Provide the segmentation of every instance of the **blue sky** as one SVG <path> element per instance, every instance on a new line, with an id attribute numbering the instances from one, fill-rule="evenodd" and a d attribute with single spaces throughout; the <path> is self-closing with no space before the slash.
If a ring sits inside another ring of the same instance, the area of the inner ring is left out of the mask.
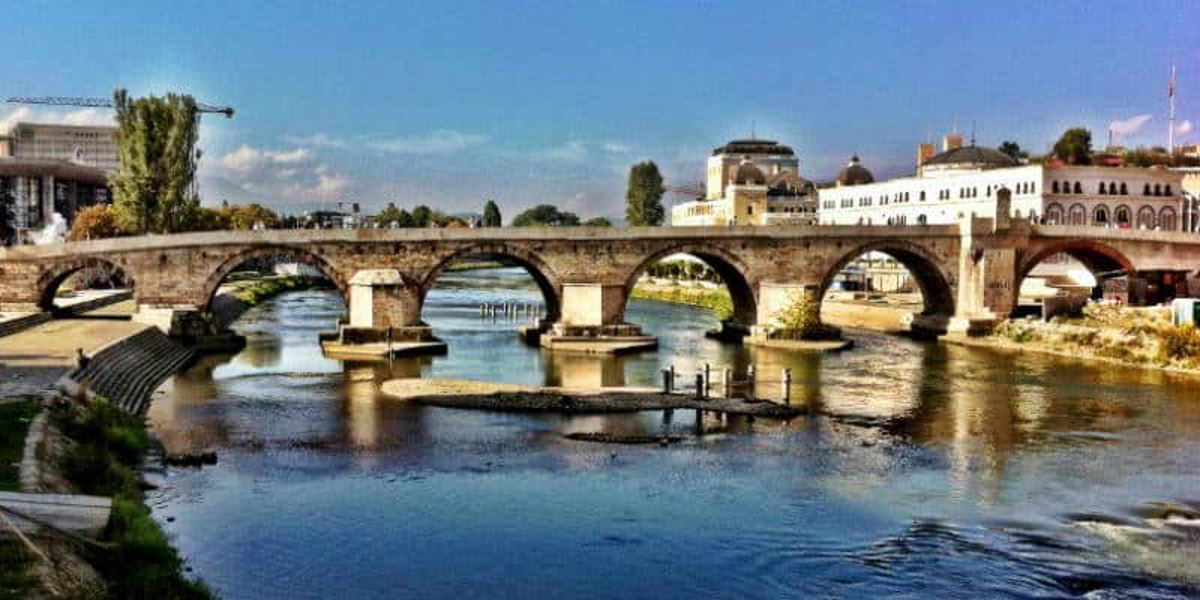
<path id="1" fill-rule="evenodd" d="M 710 149 L 749 131 L 790 144 L 800 152 L 803 174 L 818 181 L 829 179 L 852 152 L 881 175 L 910 171 L 917 142 L 948 130 L 956 120 L 965 134 L 975 122 L 979 144 L 994 145 L 1009 138 L 1040 152 L 1067 126 L 1086 125 L 1101 144 L 1110 123 L 1120 121 L 1121 143 L 1165 144 L 1167 72 L 1172 61 L 1178 65 L 1178 124 L 1200 123 L 1200 2 L 882 2 L 762 3 L 726 2 L 210 2 L 132 2 L 12 3 L 5 35 L 0 37 L 0 95 L 106 95 L 120 85 L 137 94 L 182 91 L 238 110 L 232 121 L 209 115 L 202 126 L 202 189 L 206 203 L 259 201 L 293 212 L 352 198 L 367 206 L 428 204 L 452 211 L 478 210 L 484 196 L 496 198 L 507 218 L 535 203 L 555 203 L 585 215 L 621 216 L 628 165 L 647 158 L 657 161 L 670 183 L 698 183 Z M 0 120 L 109 121 L 105 111 L 53 111 L 2 105 Z M 1176 140 L 1200 140 L 1200 130 L 1192 130 Z"/>

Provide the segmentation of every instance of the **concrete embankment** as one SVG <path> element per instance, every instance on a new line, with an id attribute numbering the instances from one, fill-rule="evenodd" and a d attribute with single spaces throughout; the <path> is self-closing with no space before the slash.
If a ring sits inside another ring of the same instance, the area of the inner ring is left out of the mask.
<path id="1" fill-rule="evenodd" d="M 148 409 L 150 397 L 154 390 L 193 358 L 193 352 L 176 343 L 155 327 L 147 327 L 137 333 L 109 344 L 92 354 L 84 367 L 73 370 L 64 382 L 65 387 L 72 388 L 71 381 L 89 392 L 101 395 L 131 414 L 141 415 Z"/>
<path id="2" fill-rule="evenodd" d="M 804 407 L 778 404 L 767 401 L 748 401 L 743 399 L 714 397 L 699 399 L 693 394 L 664 394 L 660 389 L 635 387 L 582 389 L 515 385 L 465 380 L 433 379 L 397 379 L 385 382 L 382 387 L 383 394 L 404 401 L 445 407 L 515 412 L 549 412 L 583 414 L 623 413 L 667 409 L 697 409 L 768 418 L 787 419 L 804 413 Z"/>

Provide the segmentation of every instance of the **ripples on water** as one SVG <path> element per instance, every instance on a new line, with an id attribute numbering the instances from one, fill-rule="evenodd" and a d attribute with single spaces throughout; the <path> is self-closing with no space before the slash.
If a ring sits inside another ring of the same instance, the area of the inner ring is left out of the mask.
<path id="1" fill-rule="evenodd" d="M 479 302 L 540 300 L 527 278 L 496 271 L 447 274 L 430 297 L 424 317 L 451 346 L 447 357 L 346 365 L 321 357 L 315 337 L 345 309 L 327 292 L 295 292 L 252 310 L 237 323 L 250 342 L 237 357 L 208 357 L 165 387 L 150 413 L 155 432 L 173 449 L 215 448 L 222 459 L 213 469 L 171 471 L 149 501 L 197 573 L 229 598 L 519 596 L 672 597 L 687 594 L 730 597 L 833 596 L 990 597 L 1185 597 L 1200 589 L 1200 543 L 1197 537 L 1200 411 L 1195 381 L 1153 373 L 994 353 L 855 332 L 856 350 L 822 357 L 792 356 L 718 344 L 701 335 L 716 323 L 706 311 L 651 302 L 631 302 L 627 317 L 660 337 L 660 351 L 617 359 L 558 356 L 520 345 L 509 322 L 479 320 Z M 394 376 L 464 377 L 530 384 L 653 385 L 667 363 L 686 376 L 706 362 L 740 371 L 752 360 L 763 375 L 762 395 L 773 395 L 771 375 L 788 365 L 796 377 L 791 397 L 812 407 L 814 415 L 787 423 L 705 420 L 706 435 L 696 438 L 694 415 L 678 410 L 668 423 L 660 413 L 596 417 L 504 414 L 409 406 L 376 397 L 377 381 Z M 657 433 L 665 430 L 688 438 L 672 447 L 608 445 L 564 440 L 569 432 Z"/>

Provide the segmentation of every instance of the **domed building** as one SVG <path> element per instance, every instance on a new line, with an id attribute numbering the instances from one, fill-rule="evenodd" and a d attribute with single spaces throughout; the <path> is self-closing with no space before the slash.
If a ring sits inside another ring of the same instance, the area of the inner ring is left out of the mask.
<path id="1" fill-rule="evenodd" d="M 749 225 L 787 225 L 816 224 L 817 190 L 814 184 L 800 176 L 800 163 L 795 151 L 790 147 L 771 140 L 751 138 L 734 140 L 713 150 L 708 160 L 705 195 L 703 199 L 678 204 L 672 208 L 672 226 Z"/>
<path id="2" fill-rule="evenodd" d="M 837 174 L 834 186 L 820 190 L 819 223 L 833 225 L 926 225 L 953 224 L 970 215 L 993 219 L 997 214 L 1001 189 L 1009 191 L 1009 216 L 1042 224 L 1172 230 L 1189 230 L 1197 216 L 1182 209 L 1182 173 L 1148 168 L 1097 166 L 1058 166 L 1051 164 L 1027 164 L 999 150 L 974 144 L 964 145 L 962 136 L 954 132 L 943 137 L 940 153 L 931 142 L 918 145 L 916 174 L 877 182 L 856 156 Z"/>
<path id="3" fill-rule="evenodd" d="M 852 156 L 847 166 L 839 171 L 835 179 L 836 185 L 841 186 L 869 184 L 874 182 L 874 176 L 866 167 L 862 166 L 858 154 Z"/>

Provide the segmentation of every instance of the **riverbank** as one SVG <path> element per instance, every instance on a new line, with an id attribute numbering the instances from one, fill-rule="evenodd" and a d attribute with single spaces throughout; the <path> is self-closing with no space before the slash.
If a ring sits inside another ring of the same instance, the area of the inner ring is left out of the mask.
<path id="1" fill-rule="evenodd" d="M 1032 319 L 1012 319 L 1000 324 L 991 335 L 980 337 L 943 337 L 949 343 L 985 348 L 1006 352 L 1033 352 L 1080 360 L 1160 370 L 1191 375 L 1200 375 L 1200 329 L 1190 326 L 1176 326 L 1172 324 L 1169 309 L 1164 307 L 1128 308 L 1089 303 L 1085 308 L 1083 316 L 1076 318 L 1055 318 L 1048 322 Z"/>
<path id="2" fill-rule="evenodd" d="M 571 388 L 516 385 L 467 380 L 438 379 L 396 379 L 385 382 L 381 388 L 383 394 L 397 400 L 443 407 L 511 412 L 552 412 L 564 414 L 608 414 L 670 409 L 695 409 L 768 418 L 787 419 L 804 413 L 804 408 L 765 401 L 749 401 L 739 398 L 710 397 L 698 400 L 694 394 L 663 394 L 660 389 L 647 387 Z"/>
<path id="3" fill-rule="evenodd" d="M 301 275 L 281 275 L 228 281 L 220 287 L 210 307 L 219 330 L 224 330 L 248 309 L 286 292 L 334 286 L 328 279 Z"/>
<path id="4" fill-rule="evenodd" d="M 680 282 L 663 282 L 656 280 L 644 279 L 638 281 L 631 294 L 631 298 L 649 300 L 700 307 L 712 310 L 718 320 L 729 318 L 733 313 L 732 301 L 728 292 L 723 286 L 713 287 L 706 287 L 696 282 L 686 282 L 692 285 L 686 285 Z"/>

